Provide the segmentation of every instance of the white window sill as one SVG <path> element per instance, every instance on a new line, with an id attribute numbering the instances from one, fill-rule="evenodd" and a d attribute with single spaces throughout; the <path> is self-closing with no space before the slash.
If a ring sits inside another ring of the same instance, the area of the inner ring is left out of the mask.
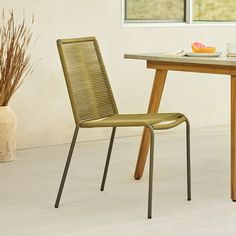
<path id="1" fill-rule="evenodd" d="M 198 23 L 200 22 L 194 23 L 187 23 L 183 22 L 177 23 L 147 23 L 141 22 L 143 23 L 132 22 L 134 23 L 128 22 L 123 22 L 122 25 L 122 27 L 127 28 L 147 28 L 164 27 L 203 27 L 208 26 L 206 27 L 212 26 L 210 27 L 221 26 L 227 27 L 232 26 L 236 26 L 236 22 L 214 22 L 210 23 L 208 22 Z"/>

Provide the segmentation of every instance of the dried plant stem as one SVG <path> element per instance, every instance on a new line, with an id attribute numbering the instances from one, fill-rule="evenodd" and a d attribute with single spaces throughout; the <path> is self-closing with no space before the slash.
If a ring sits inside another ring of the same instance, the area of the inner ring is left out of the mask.
<path id="1" fill-rule="evenodd" d="M 4 14 L 5 15 L 3 10 L 2 19 L 2 25 L 0 25 L 0 106 L 6 106 L 14 92 L 18 89 L 25 77 L 32 69 L 30 62 L 30 58 L 27 52 L 28 47 L 30 43 L 32 37 L 31 30 L 25 24 L 25 20 L 23 20 L 21 24 L 15 25 L 15 23 L 13 11 L 10 11 L 10 16 L 6 23 Z"/>

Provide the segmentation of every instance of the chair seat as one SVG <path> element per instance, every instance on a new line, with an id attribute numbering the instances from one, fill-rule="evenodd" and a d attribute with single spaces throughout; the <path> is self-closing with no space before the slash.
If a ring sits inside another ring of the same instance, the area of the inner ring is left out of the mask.
<path id="1" fill-rule="evenodd" d="M 174 127 L 178 125 L 186 120 L 186 118 L 183 114 L 179 113 L 160 113 L 156 114 L 118 114 L 107 117 L 102 119 L 89 121 L 85 121 L 80 124 L 80 127 L 92 128 L 93 127 L 117 127 L 138 126 L 142 126 L 153 125 L 154 130 L 155 129 L 168 129 Z"/>

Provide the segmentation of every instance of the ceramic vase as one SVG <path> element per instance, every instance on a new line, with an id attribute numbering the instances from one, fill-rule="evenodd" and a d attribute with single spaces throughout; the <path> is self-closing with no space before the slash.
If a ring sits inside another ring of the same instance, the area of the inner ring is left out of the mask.
<path id="1" fill-rule="evenodd" d="M 17 122 L 16 116 L 15 114 L 9 106 L 0 106 L 0 162 L 7 162 L 12 161 L 16 159 L 16 142 Z"/>

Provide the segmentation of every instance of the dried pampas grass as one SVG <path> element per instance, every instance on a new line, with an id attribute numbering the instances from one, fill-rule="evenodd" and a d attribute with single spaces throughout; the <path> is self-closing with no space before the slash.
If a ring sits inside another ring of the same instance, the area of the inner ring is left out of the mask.
<path id="1" fill-rule="evenodd" d="M 32 65 L 30 61 L 30 57 L 27 51 L 32 37 L 31 28 L 25 25 L 25 20 L 24 18 L 20 24 L 16 24 L 14 17 L 13 10 L 9 11 L 9 17 L 6 21 L 4 9 L 2 15 L 2 22 L 0 25 L 0 106 L 4 106 L 8 105 L 9 101 L 12 96 L 22 83 L 24 79 L 32 70 Z"/>

